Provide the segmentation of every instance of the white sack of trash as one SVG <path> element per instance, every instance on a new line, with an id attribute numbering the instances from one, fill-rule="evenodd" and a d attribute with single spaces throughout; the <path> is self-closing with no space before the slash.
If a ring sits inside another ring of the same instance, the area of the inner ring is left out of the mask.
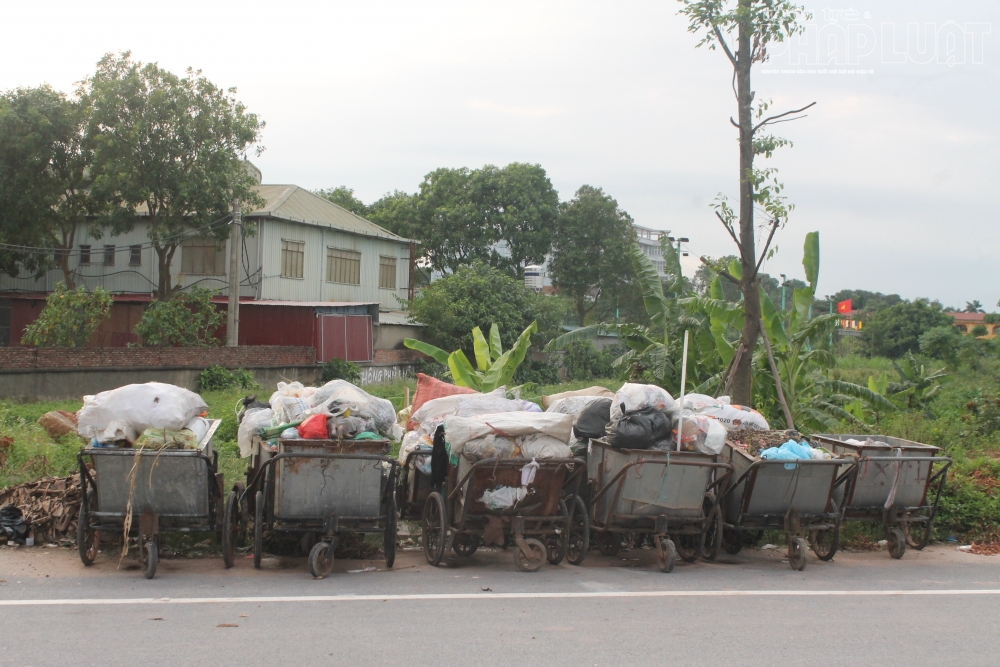
<path id="1" fill-rule="evenodd" d="M 131 384 L 90 396 L 84 396 L 83 406 L 78 414 L 78 432 L 85 438 L 103 443 L 125 440 L 133 441 L 147 429 L 161 429 L 182 430 L 194 418 L 208 411 L 208 406 L 199 395 L 186 389 L 165 383 L 151 382 L 143 384 Z"/>
<path id="2" fill-rule="evenodd" d="M 572 431 L 573 419 L 571 415 L 553 413 L 511 412 L 468 417 L 451 416 L 445 419 L 445 436 L 449 451 L 453 457 L 460 454 L 469 441 L 491 435 L 500 435 L 507 438 L 543 435 L 548 436 L 566 447 L 565 452 L 569 452 L 569 443 Z M 549 441 L 539 441 L 535 439 L 532 445 L 540 450 L 553 443 Z M 546 451 L 553 451 L 551 445 Z"/>

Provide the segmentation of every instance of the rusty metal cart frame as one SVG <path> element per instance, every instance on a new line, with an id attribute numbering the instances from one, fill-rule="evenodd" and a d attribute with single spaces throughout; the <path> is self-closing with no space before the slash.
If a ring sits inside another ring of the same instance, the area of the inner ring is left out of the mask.
<path id="1" fill-rule="evenodd" d="M 431 448 L 417 449 L 409 452 L 404 462 L 400 467 L 405 474 L 400 474 L 397 489 L 396 502 L 400 518 L 406 520 L 420 520 L 427 497 L 434 490 L 431 475 L 420 471 L 413 463 L 416 456 L 431 456 Z"/>
<path id="2" fill-rule="evenodd" d="M 846 499 L 844 521 L 882 523 L 885 530 L 889 554 L 896 559 L 903 558 L 907 545 L 921 551 L 929 542 L 948 470 L 953 460 L 937 455 L 939 448 L 891 436 L 871 435 L 839 435 L 825 434 L 812 437 L 836 454 L 852 454 L 851 458 L 856 459 L 849 493 Z M 849 439 L 861 441 L 861 445 L 845 442 Z M 932 489 L 934 497 L 932 502 L 927 502 Z"/>
<path id="3" fill-rule="evenodd" d="M 521 571 L 537 571 L 546 560 L 555 565 L 565 559 L 576 566 L 583 562 L 589 540 L 589 524 L 585 505 L 578 493 L 586 468 L 585 462 L 578 458 L 539 459 L 534 481 L 528 484 L 529 495 L 512 507 L 500 510 L 490 510 L 477 498 L 484 490 L 498 486 L 519 486 L 522 468 L 531 461 L 521 458 L 492 458 L 472 463 L 460 478 L 460 466 L 451 465 L 444 485 L 430 493 L 425 503 L 422 518 L 422 537 L 427 563 L 437 566 L 450 548 L 463 557 L 471 556 L 480 545 L 488 522 L 500 520 L 505 541 L 512 534 L 515 547 L 514 562 Z M 470 510 L 475 504 L 477 511 Z"/>
<path id="4" fill-rule="evenodd" d="M 839 536 L 844 514 L 845 500 L 849 493 L 855 461 L 843 458 L 794 460 L 773 460 L 757 459 L 727 442 L 724 451 L 728 450 L 737 476 L 726 491 L 723 503 L 723 548 L 732 555 L 742 550 L 744 533 L 753 531 L 758 533 L 768 529 L 782 530 L 786 533 L 789 565 L 797 571 L 806 567 L 806 552 L 810 545 L 820 560 L 831 560 L 839 547 Z M 834 496 L 840 487 L 845 487 L 840 502 Z"/>
<path id="5" fill-rule="evenodd" d="M 155 575 L 158 563 L 160 532 L 219 532 L 223 483 L 222 475 L 218 470 L 218 452 L 211 448 L 213 438 L 222 420 L 210 420 L 210 427 L 196 449 L 146 449 L 115 447 L 88 447 L 78 452 L 77 459 L 80 471 L 81 505 L 78 521 L 78 551 L 83 564 L 89 566 L 96 560 L 102 533 L 121 533 L 125 541 L 131 536 L 137 537 L 140 562 L 144 577 L 151 580 Z M 95 480 L 85 460 L 89 459 L 99 481 Z M 125 535 L 126 518 L 130 512 L 129 529 Z"/>
<path id="6" fill-rule="evenodd" d="M 322 534 L 322 538 L 311 549 L 308 560 L 310 572 L 316 578 L 326 577 L 332 569 L 338 536 L 343 533 L 382 533 L 386 566 L 392 567 L 395 557 L 397 537 L 397 516 L 394 490 L 399 468 L 397 459 L 386 455 L 390 443 L 384 440 L 279 440 L 279 452 L 262 462 L 244 496 L 254 495 L 254 533 L 253 554 L 255 567 L 260 568 L 263 549 L 263 531 L 270 531 Z M 360 497 L 367 469 L 377 470 L 380 477 L 376 513 L 342 514 L 337 511 L 345 504 L 355 502 L 354 508 L 374 506 L 373 498 L 356 498 L 349 487 L 353 481 Z M 293 478 L 311 469 L 323 478 L 324 486 L 317 495 L 296 497 Z M 281 451 L 282 447 L 300 445 L 339 447 L 340 451 Z M 324 472 L 332 465 L 335 475 L 353 475 L 341 487 L 330 483 L 329 494 L 325 493 L 326 484 L 335 479 Z M 353 447 L 365 448 L 379 445 L 383 454 L 348 451 Z M 303 505 L 307 503 L 323 505 L 321 514 Z M 359 461 L 360 465 L 353 473 L 343 465 Z M 284 507 L 286 514 L 279 514 L 278 507 Z M 329 496 L 343 493 L 338 498 Z"/>
<path id="7" fill-rule="evenodd" d="M 733 464 L 718 461 L 718 456 L 691 452 L 672 452 L 657 450 L 617 450 L 601 439 L 591 440 L 588 461 L 588 482 L 591 487 L 590 518 L 591 530 L 598 532 L 598 547 L 604 555 L 615 555 L 621 547 L 621 535 L 628 532 L 653 536 L 659 569 L 667 574 L 673 570 L 678 555 L 687 562 L 692 562 L 701 554 L 713 561 L 720 546 L 722 529 L 721 492 L 733 471 Z M 700 469 L 700 475 L 682 475 L 676 480 L 669 479 L 675 466 Z M 606 496 L 611 499 L 602 503 Z"/>

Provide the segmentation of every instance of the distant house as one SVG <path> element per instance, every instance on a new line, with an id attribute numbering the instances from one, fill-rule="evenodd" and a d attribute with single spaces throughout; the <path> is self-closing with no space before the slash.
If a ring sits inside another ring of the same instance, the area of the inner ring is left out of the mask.
<path id="1" fill-rule="evenodd" d="M 262 184 L 256 187 L 266 203 L 262 208 L 244 213 L 244 220 L 253 223 L 254 233 L 246 238 L 241 254 L 240 289 L 241 302 L 302 302 L 318 314 L 331 310 L 322 304 L 336 305 L 338 311 L 371 313 L 368 326 L 379 326 L 379 312 L 387 313 L 386 321 L 400 322 L 400 300 L 406 301 L 410 285 L 414 242 L 399 236 L 300 187 Z M 158 279 L 157 256 L 148 239 L 146 223 L 141 212 L 134 230 L 118 236 L 101 236 L 86 227 L 77 232 L 77 245 L 69 259 L 78 285 L 106 288 L 116 296 L 112 317 L 90 343 L 95 346 L 117 346 L 136 341 L 131 331 L 152 298 Z M 196 286 L 216 290 L 220 303 L 228 293 L 229 241 L 185 237 L 171 264 L 171 276 L 180 291 Z M 63 278 L 60 270 L 51 270 L 39 278 L 0 276 L 0 346 L 18 346 L 24 327 L 37 317 L 47 293 Z M 378 344 L 378 332 L 371 332 L 368 338 Z M 279 319 L 270 326 L 284 326 Z"/>
<path id="2" fill-rule="evenodd" d="M 956 328 L 966 334 L 971 334 L 974 327 L 981 324 L 986 328 L 987 333 L 985 337 L 992 338 L 1000 334 L 1000 323 L 985 323 L 983 319 L 987 316 L 983 313 L 957 312 L 947 313 L 953 316 Z"/>

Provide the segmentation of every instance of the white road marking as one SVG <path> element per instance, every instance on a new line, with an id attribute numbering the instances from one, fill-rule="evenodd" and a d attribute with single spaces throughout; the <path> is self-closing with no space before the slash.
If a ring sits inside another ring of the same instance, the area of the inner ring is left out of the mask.
<path id="1" fill-rule="evenodd" d="M 266 603 L 339 602 L 439 600 L 543 599 L 602 598 L 660 598 L 683 597 L 776 597 L 781 596 L 804 597 L 814 596 L 822 597 L 873 596 L 885 597 L 904 596 L 943 596 L 1000 595 L 1000 589 L 927 589 L 905 590 L 708 590 L 587 592 L 477 593 L 298 596 L 268 596 L 181 598 L 108 598 L 0 600 L 0 607 L 88 605 L 149 605 L 174 604 Z"/>

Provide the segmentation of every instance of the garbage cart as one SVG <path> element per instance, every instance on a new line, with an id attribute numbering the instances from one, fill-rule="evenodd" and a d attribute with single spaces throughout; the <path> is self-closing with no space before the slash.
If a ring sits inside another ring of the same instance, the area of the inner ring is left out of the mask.
<path id="1" fill-rule="evenodd" d="M 719 505 L 721 493 L 730 477 L 734 466 L 712 455 L 685 451 L 633 450 L 612 448 L 604 439 L 591 440 L 587 464 L 590 502 L 590 528 L 597 533 L 598 547 L 604 555 L 615 555 L 620 548 L 623 534 L 652 535 L 658 554 L 658 568 L 667 574 L 673 570 L 678 555 L 687 562 L 692 562 L 701 554 L 713 560 L 718 552 L 722 534 L 722 515 Z"/>
<path id="2" fill-rule="evenodd" d="M 874 435 L 840 435 L 827 434 L 814 436 L 814 440 L 838 456 L 853 460 L 852 479 L 845 505 L 844 520 L 883 523 L 890 555 L 895 559 L 903 558 L 907 545 L 920 551 L 928 544 L 951 459 L 939 455 L 939 448 L 890 436 Z"/>
<path id="3" fill-rule="evenodd" d="M 314 439 L 279 439 L 276 452 L 267 458 L 259 457 L 260 464 L 245 494 L 253 496 L 254 524 L 253 551 L 254 566 L 260 568 L 264 530 L 322 535 L 308 554 L 309 572 L 316 578 L 325 577 L 332 569 L 338 536 L 344 533 L 382 533 L 386 567 L 393 566 L 397 540 L 395 489 L 399 463 L 389 455 L 390 441 L 383 439 L 360 440 Z"/>
<path id="4" fill-rule="evenodd" d="M 586 507 L 578 494 L 586 469 L 585 461 L 577 458 L 539 458 L 533 479 L 522 485 L 523 469 L 534 462 L 524 458 L 494 458 L 473 462 L 460 455 L 458 465 L 449 464 L 446 482 L 427 496 L 422 515 L 422 538 L 427 563 L 437 566 L 450 548 L 463 557 L 471 556 L 481 544 L 499 543 L 502 547 L 513 542 L 515 565 L 523 572 L 537 571 L 546 561 L 556 566 L 564 559 L 577 566 L 583 562 L 589 541 L 589 527 Z M 511 506 L 492 509 L 483 502 L 484 494 L 502 488 L 511 489 L 517 499 Z"/>
<path id="5" fill-rule="evenodd" d="M 723 498 L 723 523 L 722 546 L 730 555 L 741 551 L 746 533 L 760 535 L 767 529 L 783 530 L 786 534 L 789 565 L 797 571 L 806 567 L 806 552 L 809 546 L 821 560 L 831 560 L 839 547 L 840 528 L 843 518 L 845 499 L 849 494 L 855 461 L 845 458 L 794 460 L 764 460 L 754 456 L 727 440 L 721 456 L 733 465 L 732 477 Z"/>
<path id="6" fill-rule="evenodd" d="M 427 498 L 433 490 L 431 475 L 429 469 L 432 447 L 421 446 L 407 454 L 401 467 L 399 483 L 396 488 L 396 502 L 401 520 L 420 520 Z"/>
<path id="7" fill-rule="evenodd" d="M 142 572 L 146 578 L 154 578 L 157 568 L 161 533 L 176 532 L 220 531 L 223 478 L 218 469 L 218 454 L 213 448 L 213 438 L 222 420 L 209 420 L 209 429 L 193 449 L 88 446 L 78 454 L 82 500 L 78 522 L 78 547 L 81 560 L 88 567 L 96 560 L 102 533 L 123 533 L 123 540 L 136 535 Z M 88 462 L 97 476 L 92 475 Z"/>

